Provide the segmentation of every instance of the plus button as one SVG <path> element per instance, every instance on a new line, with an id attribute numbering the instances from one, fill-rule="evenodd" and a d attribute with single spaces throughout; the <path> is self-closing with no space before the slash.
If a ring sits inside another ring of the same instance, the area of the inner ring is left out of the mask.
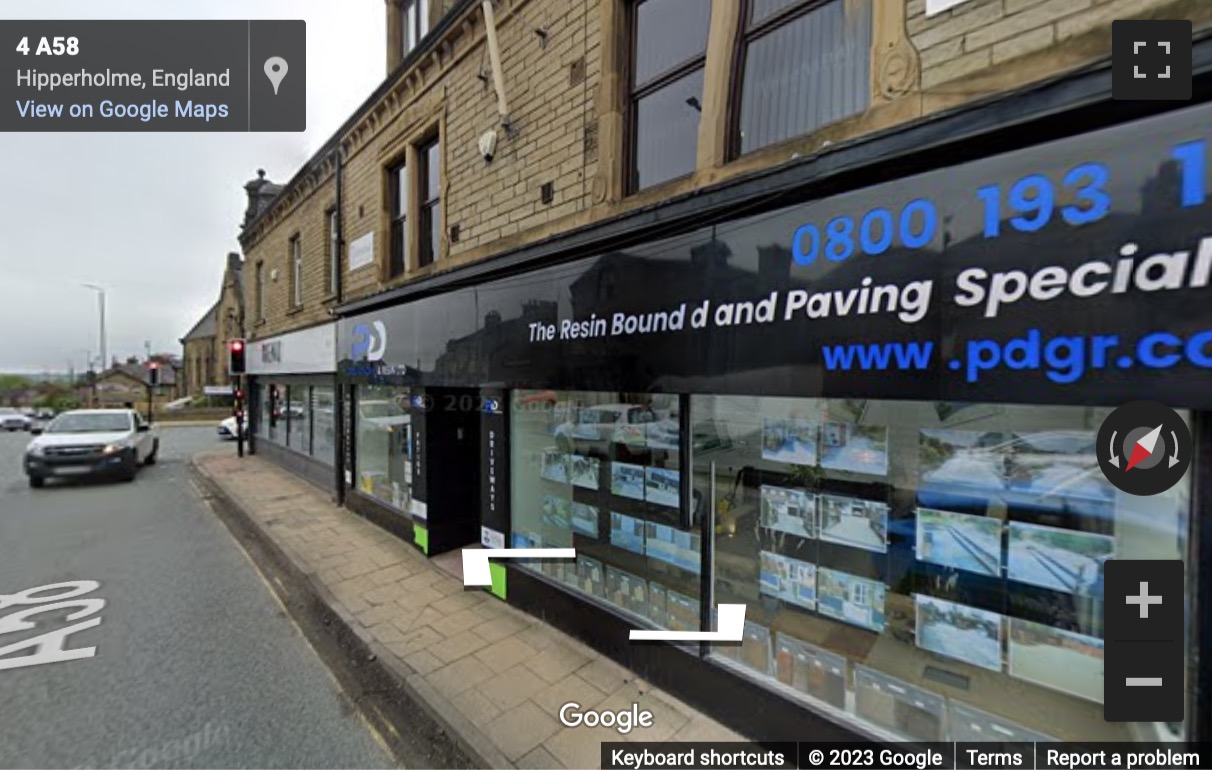
<path id="1" fill-rule="evenodd" d="M 1140 584 L 1140 594 L 1135 596 L 1130 595 L 1126 597 L 1127 604 L 1135 604 L 1139 606 L 1139 617 L 1146 620 L 1149 616 L 1149 605 L 1155 604 L 1162 605 L 1162 596 L 1150 596 L 1148 592 L 1148 582 L 1141 581 Z"/>

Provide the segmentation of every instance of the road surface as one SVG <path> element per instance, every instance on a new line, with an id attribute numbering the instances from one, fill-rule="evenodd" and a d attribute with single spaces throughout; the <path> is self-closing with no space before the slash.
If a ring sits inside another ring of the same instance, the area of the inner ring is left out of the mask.
<path id="1" fill-rule="evenodd" d="M 170 428 L 162 432 L 159 464 L 142 470 L 136 482 L 50 484 L 42 490 L 29 490 L 19 463 L 29 435 L 0 433 L 0 596 L 64 581 L 98 581 L 101 587 L 83 597 L 104 599 L 100 625 L 69 635 L 65 649 L 95 646 L 95 656 L 0 671 L 0 767 L 180 767 L 281 768 L 392 767 L 396 765 L 341 692 L 331 674 L 283 610 L 235 541 L 199 497 L 190 480 L 186 459 L 198 451 L 221 446 L 212 428 Z M 0 634 L 0 648 L 81 622 L 64 620 L 71 608 L 30 617 L 39 625 L 34 630 Z M 0 608 L 0 619 L 22 608 Z"/>

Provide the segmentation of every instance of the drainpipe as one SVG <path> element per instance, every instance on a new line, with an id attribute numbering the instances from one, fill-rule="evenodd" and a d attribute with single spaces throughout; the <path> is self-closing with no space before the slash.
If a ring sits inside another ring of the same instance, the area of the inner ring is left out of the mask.
<path id="1" fill-rule="evenodd" d="M 333 402 L 334 418 L 334 433 L 336 437 L 335 478 L 337 494 L 336 501 L 339 506 L 345 506 L 346 442 L 346 432 L 344 406 L 346 386 L 341 382 L 339 372 L 334 372 L 334 398 Z M 342 201 L 342 177 L 343 167 L 341 146 L 339 142 L 335 152 L 335 169 L 334 173 L 335 187 L 335 235 L 337 254 L 342 254 L 344 249 Z M 341 260 L 338 256 L 336 269 L 334 273 L 334 291 L 337 307 L 343 300 L 343 277 L 341 267 Z"/>
<path id="2" fill-rule="evenodd" d="M 482 0 L 482 8 L 485 20 L 486 37 L 493 74 L 494 85 L 497 96 L 497 105 L 502 124 L 508 133 L 510 127 L 509 114 L 505 90 L 503 72 L 497 34 L 492 0 Z"/>

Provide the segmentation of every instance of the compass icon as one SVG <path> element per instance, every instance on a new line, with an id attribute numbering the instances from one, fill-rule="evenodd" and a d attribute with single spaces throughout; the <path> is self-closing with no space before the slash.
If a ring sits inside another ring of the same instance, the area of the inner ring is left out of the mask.
<path id="1" fill-rule="evenodd" d="M 1169 489 L 1182 479 L 1191 462 L 1192 440 L 1188 426 L 1178 413 L 1163 404 L 1150 401 L 1136 401 L 1121 406 L 1108 415 L 1098 432 L 1096 451 L 1101 470 L 1109 481 L 1120 490 L 1138 496 L 1157 495 Z"/>

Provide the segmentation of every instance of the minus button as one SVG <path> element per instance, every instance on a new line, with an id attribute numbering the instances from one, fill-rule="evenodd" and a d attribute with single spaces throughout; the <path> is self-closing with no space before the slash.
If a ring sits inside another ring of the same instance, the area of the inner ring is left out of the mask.
<path id="1" fill-rule="evenodd" d="M 1160 677 L 1127 677 L 1124 684 L 1129 687 L 1159 687 L 1163 686 L 1163 679 Z"/>

